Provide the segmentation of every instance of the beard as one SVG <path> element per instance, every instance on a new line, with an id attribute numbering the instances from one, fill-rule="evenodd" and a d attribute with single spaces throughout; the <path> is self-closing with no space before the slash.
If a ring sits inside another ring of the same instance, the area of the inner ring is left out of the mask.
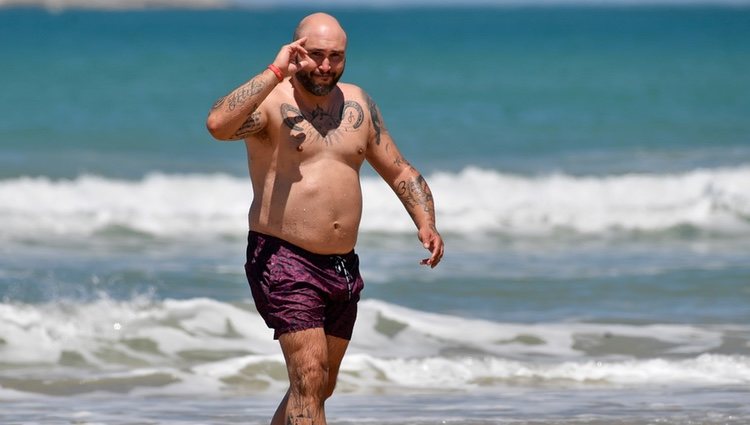
<path id="1" fill-rule="evenodd" d="M 313 76 L 314 71 L 309 72 L 301 71 L 295 74 L 297 79 L 303 87 L 307 91 L 316 96 L 324 96 L 330 93 L 336 86 L 343 73 L 343 68 L 342 72 L 337 75 L 331 72 L 322 75 L 331 77 L 331 82 L 324 84 L 318 84 L 313 81 Z"/>

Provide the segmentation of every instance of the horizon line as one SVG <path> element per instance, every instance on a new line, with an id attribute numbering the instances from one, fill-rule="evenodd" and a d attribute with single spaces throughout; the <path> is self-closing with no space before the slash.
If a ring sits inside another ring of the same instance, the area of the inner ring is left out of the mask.
<path id="1" fill-rule="evenodd" d="M 357 9 L 401 9 L 425 7 L 442 8 L 493 7 L 503 8 L 562 7 L 664 7 L 668 6 L 681 7 L 713 6 L 720 7 L 743 7 L 750 6 L 750 0 L 451 0 L 362 0 L 358 1 L 348 0 L 141 0 L 113 0 L 104 2 L 100 0 L 0 0 L 0 9 L 19 8 L 40 8 L 53 11 L 72 9 L 122 11 L 131 10 L 166 9 L 204 9 L 208 10 L 235 9 L 280 9 L 303 6 Z"/>

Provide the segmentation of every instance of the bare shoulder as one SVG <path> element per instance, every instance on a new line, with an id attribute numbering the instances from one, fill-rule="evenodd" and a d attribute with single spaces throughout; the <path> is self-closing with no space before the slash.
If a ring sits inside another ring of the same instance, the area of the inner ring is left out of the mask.
<path id="1" fill-rule="evenodd" d="M 357 85 L 348 83 L 339 83 L 338 86 L 347 100 L 356 101 L 361 102 L 366 104 L 368 96 L 366 92 L 362 88 Z"/>
<path id="2" fill-rule="evenodd" d="M 339 86 L 348 102 L 356 102 L 361 105 L 362 109 L 371 117 L 374 125 L 379 126 L 382 119 L 377 105 L 369 94 L 361 87 L 353 84 L 343 83 L 339 83 Z"/>

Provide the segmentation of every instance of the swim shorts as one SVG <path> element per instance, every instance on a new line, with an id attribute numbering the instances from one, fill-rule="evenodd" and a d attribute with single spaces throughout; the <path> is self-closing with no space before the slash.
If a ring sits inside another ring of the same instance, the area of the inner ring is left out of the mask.
<path id="1" fill-rule="evenodd" d="M 325 255 L 313 253 L 276 237 L 250 231 L 248 237 L 245 271 L 257 309 L 269 328 L 274 329 L 274 340 L 284 333 L 323 327 L 326 334 L 349 340 L 352 334 L 357 312 L 357 304 L 364 284 L 359 271 L 359 260 L 354 251 L 340 255 Z"/>

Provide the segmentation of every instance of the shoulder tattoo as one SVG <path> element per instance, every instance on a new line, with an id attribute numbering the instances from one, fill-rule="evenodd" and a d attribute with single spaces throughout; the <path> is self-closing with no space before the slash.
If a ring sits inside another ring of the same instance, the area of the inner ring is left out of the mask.
<path id="1" fill-rule="evenodd" d="M 382 124 L 380 111 L 377 105 L 371 97 L 367 95 L 368 108 L 370 112 L 372 124 L 375 135 L 375 139 L 376 145 L 380 145 L 381 139 Z"/>

